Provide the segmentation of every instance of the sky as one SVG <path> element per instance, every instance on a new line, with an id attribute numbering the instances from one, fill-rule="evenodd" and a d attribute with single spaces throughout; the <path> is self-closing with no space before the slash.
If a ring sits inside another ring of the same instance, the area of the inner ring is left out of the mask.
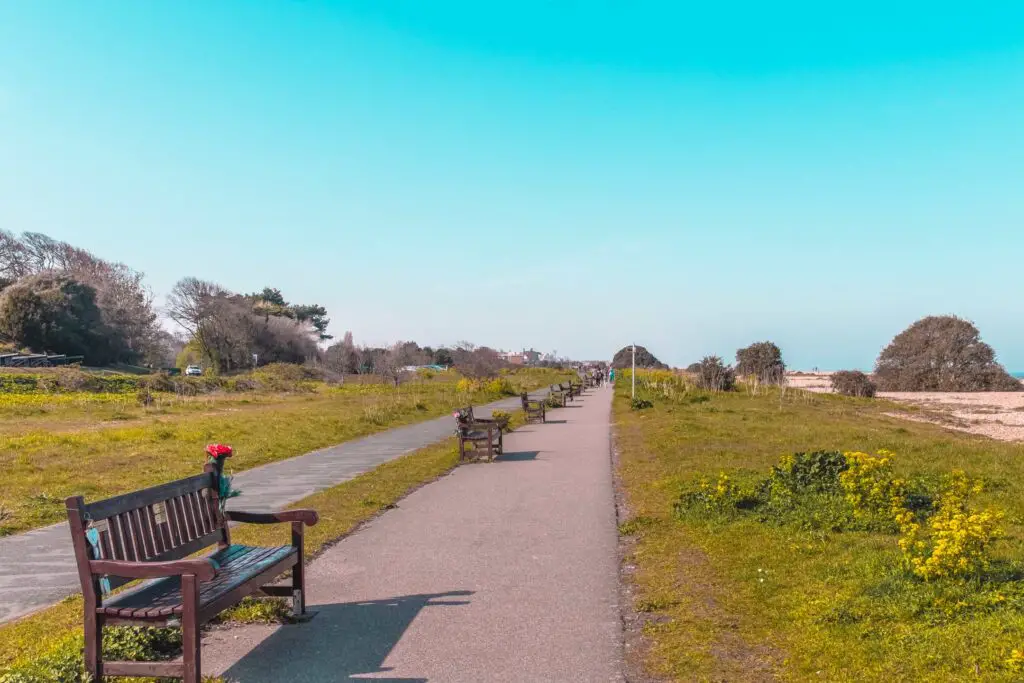
<path id="1" fill-rule="evenodd" d="M 243 292 L 278 286 L 290 301 L 325 305 L 332 319 L 331 332 L 371 344 L 410 339 L 433 346 L 464 339 L 500 348 L 534 347 L 574 358 L 602 359 L 634 341 L 676 366 L 765 339 L 777 342 L 791 368 L 869 368 L 883 345 L 914 320 L 929 314 L 955 314 L 973 320 L 1009 370 L 1024 370 L 1024 288 L 1019 267 L 1024 249 L 1024 123 L 1024 2 L 689 3 L 636 0 L 536 0 L 465 2 L 439 0 L 91 2 L 0 2 L 0 229 L 42 232 L 142 270 L 159 301 L 181 276 L 199 276 Z"/>

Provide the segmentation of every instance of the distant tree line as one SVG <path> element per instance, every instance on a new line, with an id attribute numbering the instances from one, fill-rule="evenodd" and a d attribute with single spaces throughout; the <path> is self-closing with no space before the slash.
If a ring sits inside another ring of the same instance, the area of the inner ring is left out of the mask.
<path id="1" fill-rule="evenodd" d="M 174 340 L 159 325 L 151 292 L 144 286 L 142 274 L 122 264 L 106 261 L 87 251 L 38 233 L 25 233 L 19 236 L 0 230 L 0 338 L 9 348 L 84 356 L 94 364 L 164 362 L 173 351 Z"/>

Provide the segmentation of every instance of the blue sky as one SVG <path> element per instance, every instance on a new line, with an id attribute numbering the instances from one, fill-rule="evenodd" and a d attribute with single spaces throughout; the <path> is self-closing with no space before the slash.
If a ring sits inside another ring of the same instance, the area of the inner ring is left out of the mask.
<path id="1" fill-rule="evenodd" d="M 160 297 L 184 274 L 205 277 L 242 292 L 277 285 L 291 300 L 324 304 L 336 335 L 349 328 L 362 343 L 409 339 L 435 344 L 465 339 L 500 347 L 532 346 L 578 357 L 605 358 L 634 339 L 671 363 L 686 364 L 709 352 L 731 357 L 737 347 L 764 338 L 778 342 L 792 367 L 868 367 L 890 337 L 924 314 L 953 313 L 973 319 L 1009 369 L 1024 369 L 1024 301 L 1021 274 L 1024 167 L 1024 3 L 685 3 L 632 0 L 473 2 L 370 0 L 355 2 L 33 2 L 0 3 L 0 226 L 12 231 L 41 231 L 141 269 Z"/>

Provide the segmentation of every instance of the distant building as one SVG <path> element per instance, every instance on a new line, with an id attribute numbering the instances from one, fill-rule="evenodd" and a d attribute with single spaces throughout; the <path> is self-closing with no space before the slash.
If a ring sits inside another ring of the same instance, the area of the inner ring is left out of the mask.
<path id="1" fill-rule="evenodd" d="M 534 365 L 540 362 L 541 358 L 541 353 L 531 348 L 530 350 L 523 350 L 519 352 L 504 352 L 500 354 L 502 359 L 506 362 L 512 365 Z"/>

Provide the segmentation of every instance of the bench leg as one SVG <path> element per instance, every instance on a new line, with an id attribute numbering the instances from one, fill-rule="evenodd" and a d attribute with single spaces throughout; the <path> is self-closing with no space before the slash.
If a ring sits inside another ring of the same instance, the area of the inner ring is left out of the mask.
<path id="1" fill-rule="evenodd" d="M 84 661 L 86 672 L 90 675 L 92 680 L 103 681 L 102 650 L 102 635 L 103 619 L 96 612 L 95 607 L 91 607 L 87 604 L 85 609 L 84 642 Z"/>
<path id="2" fill-rule="evenodd" d="M 198 588 L 198 582 L 194 575 L 184 575 L 181 584 L 183 600 L 183 609 L 181 621 L 183 642 L 183 683 L 200 683 L 201 675 L 201 656 L 200 633 L 198 618 L 199 593 Z"/>
<path id="3" fill-rule="evenodd" d="M 465 442 L 461 437 L 459 440 L 459 463 L 463 462 L 466 458 Z"/>
<path id="4" fill-rule="evenodd" d="M 304 559 L 304 531 L 302 522 L 292 522 L 292 545 L 297 549 L 298 557 L 298 563 L 292 568 L 292 616 L 296 618 L 305 615 L 305 582 Z"/>

